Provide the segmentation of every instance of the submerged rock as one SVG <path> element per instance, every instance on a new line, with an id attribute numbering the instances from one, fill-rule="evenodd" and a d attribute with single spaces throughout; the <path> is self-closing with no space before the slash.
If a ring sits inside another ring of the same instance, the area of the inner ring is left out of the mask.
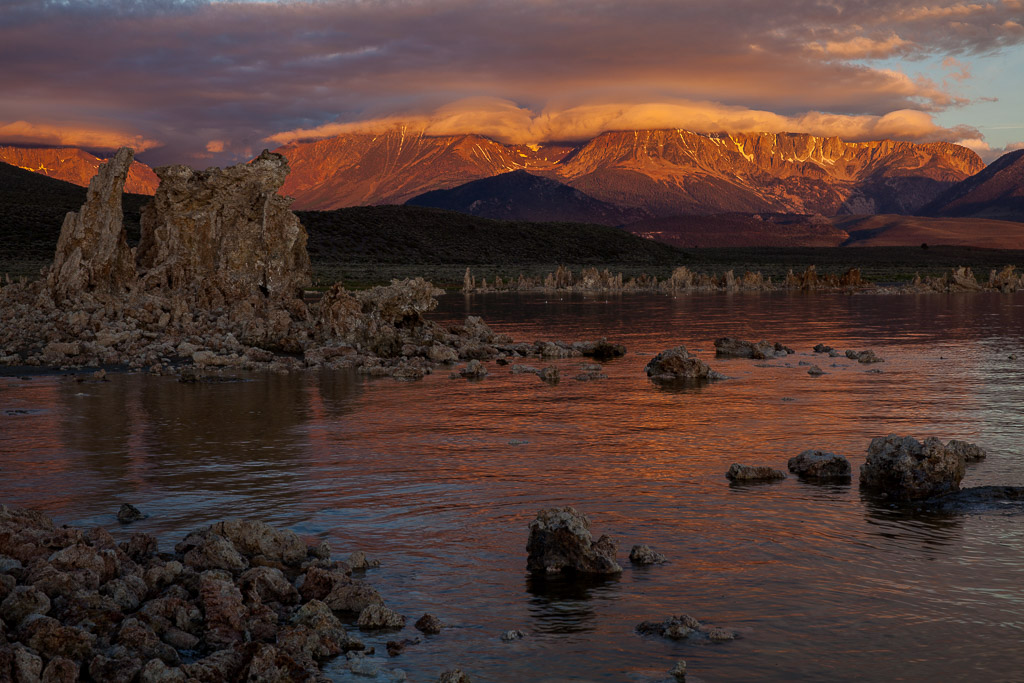
<path id="1" fill-rule="evenodd" d="M 703 361 L 690 355 L 684 346 L 681 345 L 661 352 L 645 365 L 645 371 L 652 380 L 657 382 L 696 381 L 704 381 L 724 379 L 723 375 L 713 370 Z"/>
<path id="2" fill-rule="evenodd" d="M 678 660 L 668 674 L 678 683 L 685 683 L 686 679 L 687 666 L 685 660 Z"/>
<path id="3" fill-rule="evenodd" d="M 788 469 L 803 479 L 824 480 L 850 480 L 852 471 L 850 462 L 843 456 L 834 453 L 813 449 L 809 449 L 802 452 L 788 461 Z"/>
<path id="4" fill-rule="evenodd" d="M 878 357 L 872 349 L 860 351 L 848 350 L 845 352 L 845 356 L 850 359 L 865 364 L 885 362 L 882 358 Z"/>
<path id="5" fill-rule="evenodd" d="M 860 484 L 862 488 L 900 501 L 917 500 L 958 492 L 965 472 L 965 456 L 956 448 L 947 448 L 939 439 L 931 437 L 922 442 L 910 436 L 902 437 L 892 434 L 885 437 L 874 438 L 868 448 L 866 461 L 860 468 Z"/>
<path id="6" fill-rule="evenodd" d="M 617 544 L 604 534 L 596 542 L 592 538 L 589 521 L 585 515 L 568 506 L 541 510 L 529 526 L 530 533 L 526 549 L 528 553 L 527 570 L 538 573 L 575 572 L 585 574 L 617 574 L 623 571 L 615 558 Z"/>
<path id="7" fill-rule="evenodd" d="M 520 630 L 516 629 L 506 631 L 501 634 L 501 640 L 504 642 L 511 642 L 519 640 L 525 638 L 527 634 Z"/>
<path id="8" fill-rule="evenodd" d="M 726 477 L 732 481 L 737 482 L 770 481 L 786 479 L 785 473 L 767 466 L 750 466 L 733 463 L 727 472 Z"/>
<path id="9" fill-rule="evenodd" d="M 667 561 L 666 557 L 662 554 L 655 551 L 645 544 L 639 544 L 633 546 L 630 552 L 629 559 L 633 564 L 642 565 L 646 565 L 661 564 Z"/>
<path id="10" fill-rule="evenodd" d="M 636 626 L 637 632 L 642 635 L 658 635 L 671 640 L 683 640 L 693 637 L 702 636 L 713 642 L 723 642 L 736 639 L 736 633 L 725 628 L 705 625 L 689 614 L 683 614 L 678 616 L 671 616 L 662 621 L 644 621 Z"/>
<path id="11" fill-rule="evenodd" d="M 122 504 L 117 514 L 117 518 L 120 523 L 125 524 L 145 519 L 147 515 L 143 514 L 139 509 L 130 504 L 126 503 Z"/>
<path id="12" fill-rule="evenodd" d="M 763 340 L 752 342 L 729 337 L 715 339 L 716 357 L 750 358 L 761 360 L 782 357 L 794 353 L 792 349 L 777 342 L 773 343 Z"/>

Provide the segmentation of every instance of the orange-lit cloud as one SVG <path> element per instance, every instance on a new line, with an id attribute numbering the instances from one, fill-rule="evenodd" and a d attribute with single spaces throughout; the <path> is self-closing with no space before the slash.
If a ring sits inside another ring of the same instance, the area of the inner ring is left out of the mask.
<path id="1" fill-rule="evenodd" d="M 1024 141 L 1013 142 L 1003 147 L 993 147 L 983 139 L 979 138 L 969 138 L 965 139 L 957 140 L 957 144 L 968 148 L 977 153 L 987 165 L 1007 153 L 1019 150 L 1024 149 Z"/>
<path id="2" fill-rule="evenodd" d="M 36 133 L 24 141 L 90 140 L 93 147 L 109 148 L 116 131 L 132 131 L 135 146 L 165 143 L 145 157 L 148 163 L 169 163 L 208 153 L 223 162 L 266 139 L 280 131 L 324 133 L 326 124 L 418 115 L 437 131 L 464 129 L 469 121 L 494 137 L 550 135 L 649 120 L 679 127 L 745 127 L 754 123 L 817 130 L 831 121 L 836 135 L 873 136 L 889 130 L 923 139 L 951 134 L 916 112 L 937 113 L 1001 93 L 978 89 L 968 70 L 951 77 L 931 70 L 931 79 L 918 76 L 920 60 L 969 59 L 977 72 L 1000 51 L 1024 47 L 1022 0 L 949 3 L 929 0 L 830 0 L 758 4 L 745 0 L 491 0 L 454 0 L 222 2 L 187 0 L 56 2 L 7 0 L 0 25 L 0 121 L 54 123 L 54 111 L 77 122 L 65 128 L 94 132 L 93 137 Z M 516 104 L 464 111 L 457 107 L 437 115 L 446 104 L 476 97 Z"/>
<path id="3" fill-rule="evenodd" d="M 961 139 L 979 132 L 968 127 L 949 129 L 936 125 L 929 114 L 915 110 L 900 110 L 881 115 L 843 115 L 814 112 L 785 116 L 768 111 L 729 106 L 711 102 L 696 102 L 677 100 L 672 102 L 580 105 L 559 110 L 547 109 L 537 114 L 505 100 L 474 98 L 443 106 L 428 116 L 388 117 L 349 123 L 334 123 L 312 128 L 280 132 L 266 139 L 281 145 L 300 140 L 318 139 L 346 133 L 377 133 L 403 126 L 424 134 L 437 136 L 476 133 L 507 143 L 523 144 L 540 142 L 585 140 L 611 130 L 683 129 L 699 132 L 799 132 L 822 136 L 835 136 L 852 141 L 892 138 L 917 141 Z"/>
<path id="4" fill-rule="evenodd" d="M 141 136 L 115 131 L 32 123 L 25 121 L 15 121 L 7 123 L 0 122 L 0 142 L 15 144 L 80 147 L 100 151 L 114 150 L 123 146 L 131 147 L 137 153 L 160 146 L 161 142 Z"/>

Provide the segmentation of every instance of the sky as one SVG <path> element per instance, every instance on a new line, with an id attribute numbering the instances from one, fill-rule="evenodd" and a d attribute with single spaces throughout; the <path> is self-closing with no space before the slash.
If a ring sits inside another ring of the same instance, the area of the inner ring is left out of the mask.
<path id="1" fill-rule="evenodd" d="M 804 132 L 853 140 L 892 139 L 961 142 L 990 161 L 1024 143 L 1024 0 L 940 3 L 919 0 L 387 0 L 220 2 L 208 0 L 0 0 L 0 144 L 71 145 L 102 153 L 127 144 L 148 164 L 184 163 L 198 167 L 232 163 L 289 142 L 406 125 L 429 134 L 480 133 L 512 144 L 585 140 L 609 129 L 682 128 L 703 132 Z"/>

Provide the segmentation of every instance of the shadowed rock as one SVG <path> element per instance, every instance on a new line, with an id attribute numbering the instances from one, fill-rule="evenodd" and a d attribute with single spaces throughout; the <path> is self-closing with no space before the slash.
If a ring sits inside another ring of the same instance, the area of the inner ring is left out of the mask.
<path id="1" fill-rule="evenodd" d="M 138 263 L 147 287 L 194 292 L 203 306 L 218 307 L 261 293 L 267 298 L 283 300 L 297 298 L 310 283 L 310 266 L 306 247 L 307 235 L 299 220 L 289 209 L 290 200 L 277 193 L 288 173 L 287 161 L 282 155 L 264 151 L 255 161 L 223 169 L 215 168 L 200 172 L 181 165 L 156 168 L 160 184 L 153 199 L 142 211 Z"/>
<path id="2" fill-rule="evenodd" d="M 803 479 L 816 480 L 841 480 L 849 481 L 851 477 L 851 466 L 849 461 L 841 455 L 814 449 L 810 449 L 802 452 L 788 461 L 788 469 Z"/>
<path id="3" fill-rule="evenodd" d="M 729 337 L 723 337 L 715 340 L 716 356 L 721 357 L 749 358 L 762 360 L 785 356 L 791 354 L 793 350 L 777 342 L 773 343 L 763 340 L 752 342 Z"/>
<path id="4" fill-rule="evenodd" d="M 63 223 L 53 264 L 47 273 L 46 282 L 50 294 L 56 303 L 91 293 L 102 295 L 123 294 L 135 283 L 136 269 L 123 226 L 122 195 L 124 185 L 133 157 L 132 149 L 122 148 L 109 161 L 101 166 L 89 186 L 86 201 L 78 212 L 69 212 Z"/>
<path id="5" fill-rule="evenodd" d="M 723 375 L 713 370 L 703 361 L 690 355 L 684 346 L 681 345 L 661 352 L 645 365 L 645 371 L 652 380 L 658 382 L 697 381 L 704 381 L 724 379 Z"/>
<path id="6" fill-rule="evenodd" d="M 726 473 L 726 477 L 732 481 L 739 482 L 772 481 L 781 480 L 786 478 L 785 473 L 767 466 L 750 466 L 733 463 Z"/>
<path id="7" fill-rule="evenodd" d="M 631 563 L 638 565 L 648 565 L 661 564 L 667 561 L 665 556 L 644 544 L 633 545 L 629 557 Z"/>
<path id="8" fill-rule="evenodd" d="M 592 538 L 589 521 L 585 515 L 568 506 L 541 510 L 529 526 L 530 534 L 526 549 L 528 553 L 527 568 L 530 572 L 543 573 L 572 572 L 587 574 L 620 574 L 622 570 L 615 558 L 616 544 L 607 536 L 603 535 L 596 542 Z"/>
<path id="9" fill-rule="evenodd" d="M 867 458 L 860 471 L 860 484 L 863 489 L 884 495 L 892 499 L 901 501 L 918 500 L 958 492 L 965 472 L 965 455 L 956 448 L 949 449 L 937 438 L 931 437 L 922 442 L 910 436 L 889 435 L 873 439 L 868 447 Z"/>

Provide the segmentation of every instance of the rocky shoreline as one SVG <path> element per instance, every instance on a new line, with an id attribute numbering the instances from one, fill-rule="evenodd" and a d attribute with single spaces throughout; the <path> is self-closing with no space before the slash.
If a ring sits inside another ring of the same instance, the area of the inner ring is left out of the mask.
<path id="1" fill-rule="evenodd" d="M 152 201 L 143 208 L 141 243 L 134 250 L 127 245 L 121 207 L 122 191 L 133 154 L 125 147 L 101 168 L 90 185 L 84 206 L 65 218 L 53 263 L 37 281 L 8 284 L 0 289 L 0 367 L 28 366 L 66 369 L 119 366 L 161 374 L 188 372 L 192 378 L 223 369 L 287 372 L 310 367 L 351 368 L 366 374 L 412 381 L 453 362 L 530 356 L 559 357 L 601 354 L 600 342 L 515 344 L 511 338 L 494 333 L 480 318 L 470 317 L 462 324 L 445 328 L 424 318 L 443 291 L 420 278 L 400 280 L 365 291 L 349 292 L 339 282 L 314 302 L 303 297 L 311 281 L 305 230 L 289 207 L 290 200 L 277 194 L 289 171 L 285 158 L 265 151 L 253 163 L 199 172 L 181 165 L 157 168 L 161 183 Z"/>

